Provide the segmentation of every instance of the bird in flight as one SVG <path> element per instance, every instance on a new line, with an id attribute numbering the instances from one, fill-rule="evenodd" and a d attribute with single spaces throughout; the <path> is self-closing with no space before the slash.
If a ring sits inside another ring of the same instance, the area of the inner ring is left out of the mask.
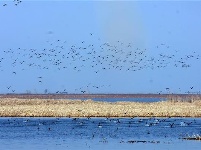
<path id="1" fill-rule="evenodd" d="M 9 89 L 12 87 L 10 86 L 8 87 L 6 88 Z"/>

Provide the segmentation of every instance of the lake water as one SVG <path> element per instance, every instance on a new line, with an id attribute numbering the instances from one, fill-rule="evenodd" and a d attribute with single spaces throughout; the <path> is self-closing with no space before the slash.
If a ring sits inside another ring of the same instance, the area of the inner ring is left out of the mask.
<path id="1" fill-rule="evenodd" d="M 89 149 L 113 149 L 121 150 L 132 149 L 183 149 L 193 149 L 198 150 L 201 146 L 201 141 L 196 141 L 184 140 L 180 138 L 197 134 L 201 135 L 201 118 L 0 118 L 0 149 L 7 150 L 33 150 L 37 149 L 52 150 L 58 149 L 62 150 L 75 149 L 80 149 L 84 150 Z"/>
<path id="2" fill-rule="evenodd" d="M 157 102 L 162 101 L 167 99 L 165 98 L 92 98 L 92 100 L 97 101 L 113 102 L 123 101 L 138 102 Z M 83 99 L 81 100 L 85 100 L 87 99 Z"/>

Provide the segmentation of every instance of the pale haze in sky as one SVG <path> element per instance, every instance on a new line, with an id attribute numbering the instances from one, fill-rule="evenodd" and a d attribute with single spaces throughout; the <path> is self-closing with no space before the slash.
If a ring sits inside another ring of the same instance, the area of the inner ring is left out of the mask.
<path id="1" fill-rule="evenodd" d="M 0 1 L 0 93 L 200 93 L 201 89 L 201 12 L 201 1 L 90 1 L 24 1 L 21 2 L 17 1 Z"/>

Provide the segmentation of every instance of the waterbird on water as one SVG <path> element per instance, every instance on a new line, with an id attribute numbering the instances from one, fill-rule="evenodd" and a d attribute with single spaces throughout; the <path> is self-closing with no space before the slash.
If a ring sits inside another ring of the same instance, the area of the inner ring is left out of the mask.
<path id="1" fill-rule="evenodd" d="M 169 126 L 170 124 L 170 128 L 173 128 L 174 123 L 170 123 Z"/>

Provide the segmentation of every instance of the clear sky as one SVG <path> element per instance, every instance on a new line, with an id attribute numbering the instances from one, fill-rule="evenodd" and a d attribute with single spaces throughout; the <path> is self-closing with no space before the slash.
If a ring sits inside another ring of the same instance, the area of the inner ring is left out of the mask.
<path id="1" fill-rule="evenodd" d="M 201 41 L 201 1 L 92 1 L 41 1 L 21 0 L 23 2 L 13 1 L 0 1 L 0 93 L 90 93 L 189 93 L 199 93 L 201 90 Z"/>

